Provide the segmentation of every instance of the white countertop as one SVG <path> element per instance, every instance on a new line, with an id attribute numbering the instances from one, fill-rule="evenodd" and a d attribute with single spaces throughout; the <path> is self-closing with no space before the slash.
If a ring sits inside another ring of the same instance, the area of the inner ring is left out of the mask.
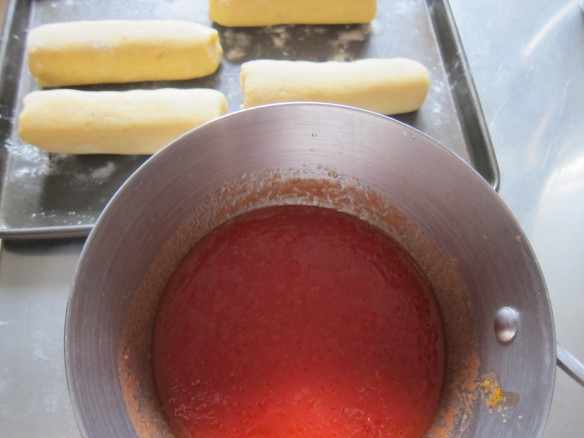
<path id="1" fill-rule="evenodd" d="M 494 145 L 501 172 L 500 194 L 520 223 L 533 247 L 546 279 L 555 321 L 557 340 L 579 358 L 584 358 L 584 230 L 584 16 L 576 1 L 478 1 L 450 0 Z M 554 398 L 545 437 L 584 437 L 584 389 L 558 369 Z"/>

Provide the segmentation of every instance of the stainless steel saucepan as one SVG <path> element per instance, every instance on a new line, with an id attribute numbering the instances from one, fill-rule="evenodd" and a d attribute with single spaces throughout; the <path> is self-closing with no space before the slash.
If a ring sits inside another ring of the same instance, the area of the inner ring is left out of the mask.
<path id="1" fill-rule="evenodd" d="M 381 115 L 342 106 L 311 103 L 292 103 L 261 107 L 228 115 L 186 134 L 146 162 L 118 191 L 99 219 L 84 248 L 71 293 L 66 320 L 66 370 L 74 408 L 84 436 L 161 436 L 169 433 L 156 398 L 149 359 L 152 324 L 160 292 L 174 266 L 199 237 L 219 223 L 242 212 L 265 205 L 287 203 L 317 204 L 350 212 L 387 231 L 408 250 L 432 282 L 443 318 L 447 349 L 447 374 L 440 408 L 430 434 L 467 437 L 536 437 L 542 435 L 551 403 L 556 369 L 556 348 L 551 309 L 545 284 L 533 253 L 520 227 L 498 195 L 470 166 L 430 138 L 408 126 Z"/>

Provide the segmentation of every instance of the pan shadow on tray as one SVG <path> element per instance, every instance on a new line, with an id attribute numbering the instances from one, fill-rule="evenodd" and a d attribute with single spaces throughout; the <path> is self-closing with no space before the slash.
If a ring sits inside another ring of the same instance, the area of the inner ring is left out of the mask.
<path id="1" fill-rule="evenodd" d="M 41 211 L 48 212 L 63 220 L 65 225 L 76 225 L 77 221 L 92 222 L 97 218 L 107 203 L 122 184 L 137 168 L 147 160 L 148 156 L 86 155 L 58 154 L 49 154 L 48 163 L 50 170 L 44 176 L 39 194 L 38 205 Z"/>

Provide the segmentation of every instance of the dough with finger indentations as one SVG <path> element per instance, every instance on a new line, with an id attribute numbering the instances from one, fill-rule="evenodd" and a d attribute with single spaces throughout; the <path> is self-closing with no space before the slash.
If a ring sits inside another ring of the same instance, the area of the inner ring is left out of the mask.
<path id="1" fill-rule="evenodd" d="M 43 25 L 32 30 L 27 41 L 28 61 L 29 69 L 40 87 L 53 87 L 92 84 L 191 79 L 210 75 L 218 69 L 223 51 L 216 30 L 200 24 L 185 21 L 163 20 L 103 20 L 59 23 Z"/>
<path id="2" fill-rule="evenodd" d="M 67 89 L 35 91 L 24 97 L 24 108 L 19 118 L 19 134 L 24 141 L 50 152 L 74 154 L 152 154 L 186 132 L 206 122 L 225 114 L 227 110 L 227 100 L 221 92 L 210 89 L 172 89 L 115 91 L 83 91 Z"/>
<path id="3" fill-rule="evenodd" d="M 376 14 L 377 4 L 376 0 L 243 0 L 209 0 L 209 16 L 215 22 L 224 26 L 240 27 L 251 26 L 267 26 L 281 24 L 347 24 L 368 23 L 373 20 Z"/>
<path id="4" fill-rule="evenodd" d="M 244 63 L 241 68 L 241 81 L 243 96 L 243 108 L 264 104 L 291 101 L 318 101 L 356 106 L 385 114 L 397 114 L 415 111 L 421 107 L 428 92 L 430 81 L 429 73 L 425 66 L 416 61 L 403 58 L 391 59 L 367 59 L 350 62 L 317 62 L 299 61 L 257 60 Z"/>

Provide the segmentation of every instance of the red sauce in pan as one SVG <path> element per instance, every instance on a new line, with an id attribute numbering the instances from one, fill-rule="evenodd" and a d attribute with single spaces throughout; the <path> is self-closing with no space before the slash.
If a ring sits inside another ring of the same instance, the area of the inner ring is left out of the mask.
<path id="1" fill-rule="evenodd" d="M 328 209 L 305 206 L 282 206 L 259 209 L 223 224 L 196 244 L 171 276 L 157 313 L 153 347 L 153 361 L 156 383 L 163 409 L 177 436 L 224 437 L 333 437 L 376 436 L 421 437 L 427 429 L 438 406 L 444 371 L 444 349 L 440 318 L 429 284 L 403 249 L 381 232 L 355 217 Z"/>

